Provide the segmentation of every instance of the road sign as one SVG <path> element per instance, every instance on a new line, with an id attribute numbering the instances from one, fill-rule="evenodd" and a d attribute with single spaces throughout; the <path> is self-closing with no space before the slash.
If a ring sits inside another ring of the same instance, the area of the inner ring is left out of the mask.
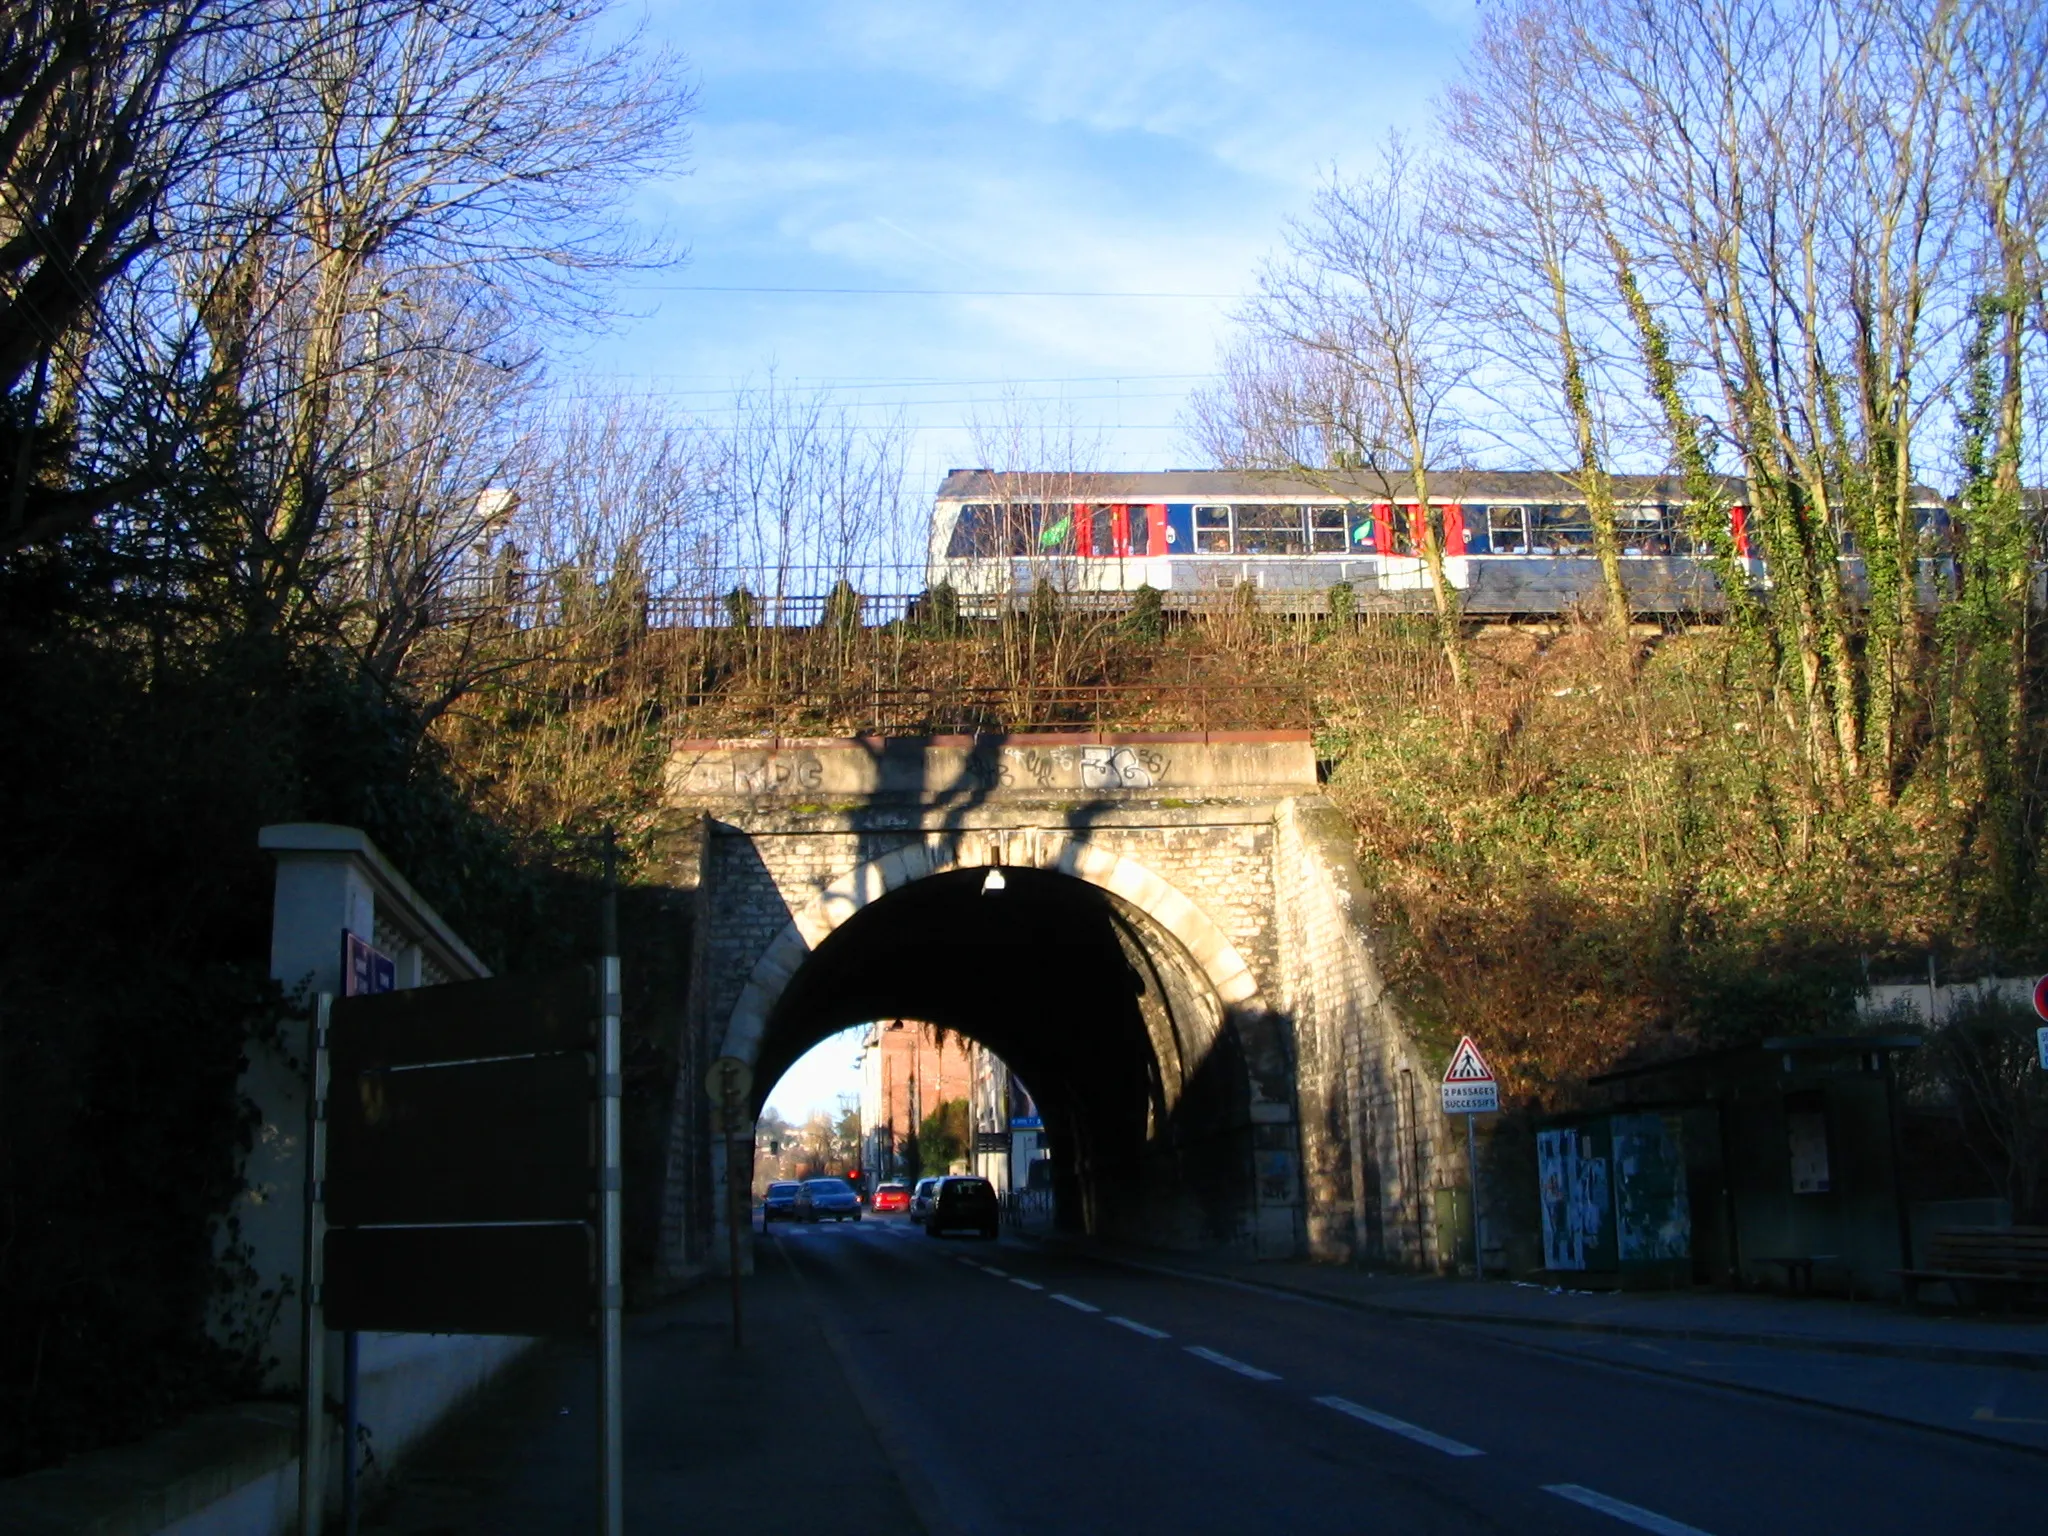
<path id="1" fill-rule="evenodd" d="M 1497 1113 L 1499 1106 L 1497 1081 L 1471 1037 L 1465 1035 L 1454 1053 L 1441 1085 L 1442 1109 L 1447 1114 Z"/>
<path id="2" fill-rule="evenodd" d="M 332 1327 L 400 1331 L 571 1333 L 587 1331 L 603 1300 L 592 1258 L 599 1191 L 597 1100 L 606 1086 L 595 1063 L 602 1003 L 595 972 L 581 967 L 545 976 L 486 980 L 343 998 L 332 1003 L 326 1052 L 329 1078 L 323 1187 L 327 1308 Z"/>
<path id="3" fill-rule="evenodd" d="M 2032 993 L 2033 1006 L 2038 1016 L 2048 1020 L 2048 976 L 2044 976 L 2037 983 Z"/>
<path id="4" fill-rule="evenodd" d="M 723 1103 L 729 1094 L 734 1100 L 743 1097 L 751 1086 L 751 1068 L 744 1060 L 730 1055 L 714 1061 L 707 1071 L 705 1085 L 707 1095 L 716 1103 Z"/>

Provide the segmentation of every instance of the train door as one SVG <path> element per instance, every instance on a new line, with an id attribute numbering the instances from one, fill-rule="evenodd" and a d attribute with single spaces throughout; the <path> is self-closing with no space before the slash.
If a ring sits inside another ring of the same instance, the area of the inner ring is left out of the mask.
<path id="1" fill-rule="evenodd" d="M 1468 553 L 1462 506 L 1455 503 L 1432 506 L 1432 518 L 1438 521 L 1441 532 L 1443 553 L 1448 557 L 1463 557 Z"/>
<path id="2" fill-rule="evenodd" d="M 1107 558 L 1121 553 L 1115 531 L 1116 515 L 1121 509 L 1105 504 L 1079 507 L 1080 552 L 1084 557 Z"/>
<path id="3" fill-rule="evenodd" d="M 1140 509 L 1134 507 L 1132 517 L 1133 549 L 1136 554 L 1149 557 L 1166 553 L 1168 545 L 1167 505 L 1163 504 L 1150 504 Z M 1142 526 L 1142 544 L 1139 538 Z"/>
<path id="4" fill-rule="evenodd" d="M 1161 509 L 1163 531 L 1158 552 L 1163 554 L 1186 555 L 1193 553 L 1195 548 L 1193 533 L 1193 504 L 1169 504 Z"/>

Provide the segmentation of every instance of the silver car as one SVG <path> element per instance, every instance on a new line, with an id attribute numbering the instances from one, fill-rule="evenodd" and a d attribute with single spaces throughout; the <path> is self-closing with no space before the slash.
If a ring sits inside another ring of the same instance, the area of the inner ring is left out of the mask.
<path id="1" fill-rule="evenodd" d="M 920 1178 L 915 1185 L 909 1209 L 910 1220 L 916 1224 L 922 1225 L 930 1213 L 940 1176 Z"/>
<path id="2" fill-rule="evenodd" d="M 834 1177 L 817 1177 L 804 1180 L 796 1196 L 796 1215 L 801 1222 L 812 1223 L 826 1219 L 838 1221 L 863 1219 L 858 1196 L 846 1180 Z"/>

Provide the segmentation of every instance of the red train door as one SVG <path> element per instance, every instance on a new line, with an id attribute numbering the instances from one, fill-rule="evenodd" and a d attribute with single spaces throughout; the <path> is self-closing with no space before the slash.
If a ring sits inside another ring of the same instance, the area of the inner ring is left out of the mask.
<path id="1" fill-rule="evenodd" d="M 1150 504 L 1145 507 L 1144 533 L 1144 544 L 1138 548 L 1137 552 L 1144 555 L 1163 554 L 1168 553 L 1167 522 L 1167 504 Z"/>
<path id="2" fill-rule="evenodd" d="M 1461 557 L 1467 553 L 1462 504 L 1441 504 L 1438 509 L 1441 515 L 1444 546 L 1446 556 Z"/>
<path id="3" fill-rule="evenodd" d="M 1738 558 L 1750 559 L 1751 553 L 1745 506 L 1737 505 L 1731 508 L 1731 530 L 1735 551 Z"/>

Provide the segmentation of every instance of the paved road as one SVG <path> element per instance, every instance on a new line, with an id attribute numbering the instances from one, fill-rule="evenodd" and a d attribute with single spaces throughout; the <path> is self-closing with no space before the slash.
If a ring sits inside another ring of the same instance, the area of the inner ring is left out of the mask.
<path id="1" fill-rule="evenodd" d="M 871 1219 L 857 1225 L 778 1230 L 760 1262 L 792 1270 L 931 1536 L 1005 1536 L 1009 1533 L 1481 1532 L 1848 1533 L 2042 1530 L 2048 1469 L 2039 1457 L 1568 1358 L 1450 1327 L 1385 1319 L 1251 1289 L 1139 1271 L 1021 1244 L 930 1239 L 899 1221 Z"/>

